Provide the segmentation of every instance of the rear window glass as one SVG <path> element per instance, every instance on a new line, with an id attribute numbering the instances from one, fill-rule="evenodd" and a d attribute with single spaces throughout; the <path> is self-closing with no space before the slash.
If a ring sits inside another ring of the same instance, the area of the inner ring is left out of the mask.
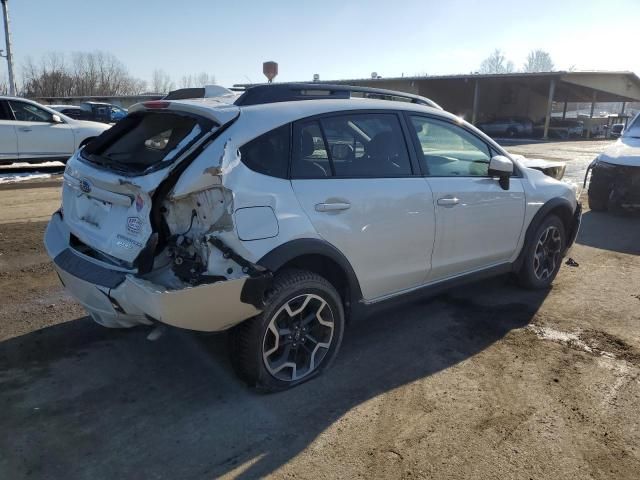
<path id="1" fill-rule="evenodd" d="M 82 156 L 88 160 L 117 170 L 135 173 L 142 173 L 153 167 L 159 168 L 173 161 L 204 134 L 213 127 L 213 122 L 194 116 L 179 113 L 159 112 L 132 113 L 83 149 Z"/>
<path id="2" fill-rule="evenodd" d="M 260 136 L 249 142 L 240 148 L 241 160 L 250 169 L 262 174 L 282 178 L 287 178 L 290 143 L 290 125 L 288 124 L 270 131 Z"/>

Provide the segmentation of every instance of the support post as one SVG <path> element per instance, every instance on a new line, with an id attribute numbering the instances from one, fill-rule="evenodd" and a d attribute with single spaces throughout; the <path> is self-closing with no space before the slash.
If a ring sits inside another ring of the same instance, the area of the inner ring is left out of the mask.
<path id="1" fill-rule="evenodd" d="M 590 119 L 592 119 L 594 114 L 595 107 L 597 99 L 597 91 L 594 90 L 592 94 L 592 101 L 590 111 Z M 591 121 L 590 120 L 589 128 L 587 132 L 587 138 L 590 139 L 591 137 L 592 128 L 593 126 Z"/>
<path id="2" fill-rule="evenodd" d="M 566 119 L 566 115 L 568 102 L 566 101 L 565 100 L 563 107 L 562 119 L 564 120 Z"/>
<path id="3" fill-rule="evenodd" d="M 479 96 L 479 80 L 477 79 L 475 80 L 474 91 L 473 102 L 471 123 L 474 125 L 476 124 L 477 116 L 478 112 Z"/>
<path id="4" fill-rule="evenodd" d="M 16 88 L 13 65 L 12 43 L 11 38 L 7 0 L 0 0 L 2 4 L 5 32 L 6 52 L 4 56 L 7 58 L 8 67 L 9 87 L 9 92 L 11 96 L 16 96 Z"/>
<path id="5" fill-rule="evenodd" d="M 553 103 L 553 99 L 555 91 L 555 78 L 550 79 L 549 89 L 547 107 L 545 122 L 544 126 L 543 139 L 548 139 L 548 132 L 550 124 Z"/>

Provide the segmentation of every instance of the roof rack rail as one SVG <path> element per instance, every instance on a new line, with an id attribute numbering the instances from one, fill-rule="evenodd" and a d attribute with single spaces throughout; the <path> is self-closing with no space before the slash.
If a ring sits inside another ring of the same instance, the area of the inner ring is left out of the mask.
<path id="1" fill-rule="evenodd" d="M 265 84 L 248 87 L 242 95 L 235 101 L 235 105 L 243 106 L 292 101 L 324 99 L 348 99 L 353 97 L 352 93 L 360 93 L 365 98 L 371 98 L 391 100 L 396 99 L 406 99 L 411 103 L 424 105 L 439 109 L 443 108 L 428 98 L 403 92 L 376 88 L 346 85 L 338 85 L 314 83 L 279 83 L 277 84 Z"/>

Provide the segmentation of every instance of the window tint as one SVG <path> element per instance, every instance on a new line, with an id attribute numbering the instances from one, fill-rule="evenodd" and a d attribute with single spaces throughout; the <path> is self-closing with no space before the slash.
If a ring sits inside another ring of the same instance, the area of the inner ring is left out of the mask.
<path id="1" fill-rule="evenodd" d="M 315 178 L 331 176 L 331 169 L 327 152 L 320 127 L 318 122 L 309 122 L 301 125 L 298 132 L 296 145 L 294 145 L 294 156 L 295 160 L 292 165 L 292 178 Z"/>
<path id="2" fill-rule="evenodd" d="M 240 148 L 241 160 L 246 166 L 255 171 L 262 174 L 282 178 L 287 178 L 287 174 L 289 157 L 290 135 L 290 125 L 287 124 L 264 134 L 249 142 Z"/>
<path id="3" fill-rule="evenodd" d="M 489 147 L 483 142 L 471 134 L 459 127 L 442 121 L 422 117 L 412 116 L 411 119 L 423 156 L 421 160 L 429 175 L 434 176 L 488 176 L 488 168 L 490 157 Z"/>
<path id="4" fill-rule="evenodd" d="M 28 103 L 17 101 L 8 101 L 9 104 L 17 121 L 42 122 L 52 122 L 52 114 L 34 105 Z"/>
<path id="5" fill-rule="evenodd" d="M 8 108 L 9 108 L 6 102 L 2 101 L 0 101 L 0 120 L 13 120 L 13 118 L 9 113 Z"/>
<path id="6" fill-rule="evenodd" d="M 411 175 L 411 166 L 405 142 L 398 118 L 395 114 L 354 114 L 324 118 L 320 120 L 301 124 L 297 132 L 297 141 L 295 146 L 292 173 L 294 178 L 315 178 L 333 175 L 337 177 L 391 177 Z"/>
<path id="7" fill-rule="evenodd" d="M 358 114 L 321 119 L 336 177 L 390 177 L 408 175 L 412 174 L 410 162 L 402 131 L 397 117 L 393 114 Z"/>

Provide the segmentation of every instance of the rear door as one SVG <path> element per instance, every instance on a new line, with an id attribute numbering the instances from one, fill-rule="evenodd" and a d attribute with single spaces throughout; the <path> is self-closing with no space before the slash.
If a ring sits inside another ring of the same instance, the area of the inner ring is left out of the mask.
<path id="1" fill-rule="evenodd" d="M 70 156 L 74 150 L 74 136 L 71 126 L 66 123 L 58 123 L 53 121 L 53 114 L 31 103 L 15 100 L 9 100 L 8 103 L 14 116 L 18 143 L 19 158 L 27 160 L 42 158 L 60 157 L 62 158 Z"/>
<path id="2" fill-rule="evenodd" d="M 0 100 L 0 162 L 16 161 L 18 157 L 18 149 L 17 136 L 15 126 L 15 122 L 7 104 L 6 100 Z"/>
<path id="3" fill-rule="evenodd" d="M 404 137 L 401 116 L 385 111 L 378 113 L 346 113 L 301 121 L 294 125 L 292 172 L 292 184 L 297 197 L 319 235 L 339 249 L 351 263 L 358 278 L 365 299 L 373 299 L 424 284 L 429 270 L 434 234 L 434 213 L 431 193 L 423 178 L 416 175 L 417 165 L 412 160 Z"/>
<path id="4" fill-rule="evenodd" d="M 416 115 L 409 115 L 416 148 L 423 154 L 421 160 L 423 169 L 428 175 L 427 180 L 432 190 L 436 221 L 436 235 L 432 258 L 432 267 L 429 281 L 435 281 L 489 267 L 510 261 L 516 250 L 523 226 L 525 207 L 525 197 L 521 180 L 517 175 L 511 178 L 509 190 L 503 190 L 495 179 L 488 176 L 488 166 L 491 154 L 491 148 L 479 138 L 452 122 Z"/>

